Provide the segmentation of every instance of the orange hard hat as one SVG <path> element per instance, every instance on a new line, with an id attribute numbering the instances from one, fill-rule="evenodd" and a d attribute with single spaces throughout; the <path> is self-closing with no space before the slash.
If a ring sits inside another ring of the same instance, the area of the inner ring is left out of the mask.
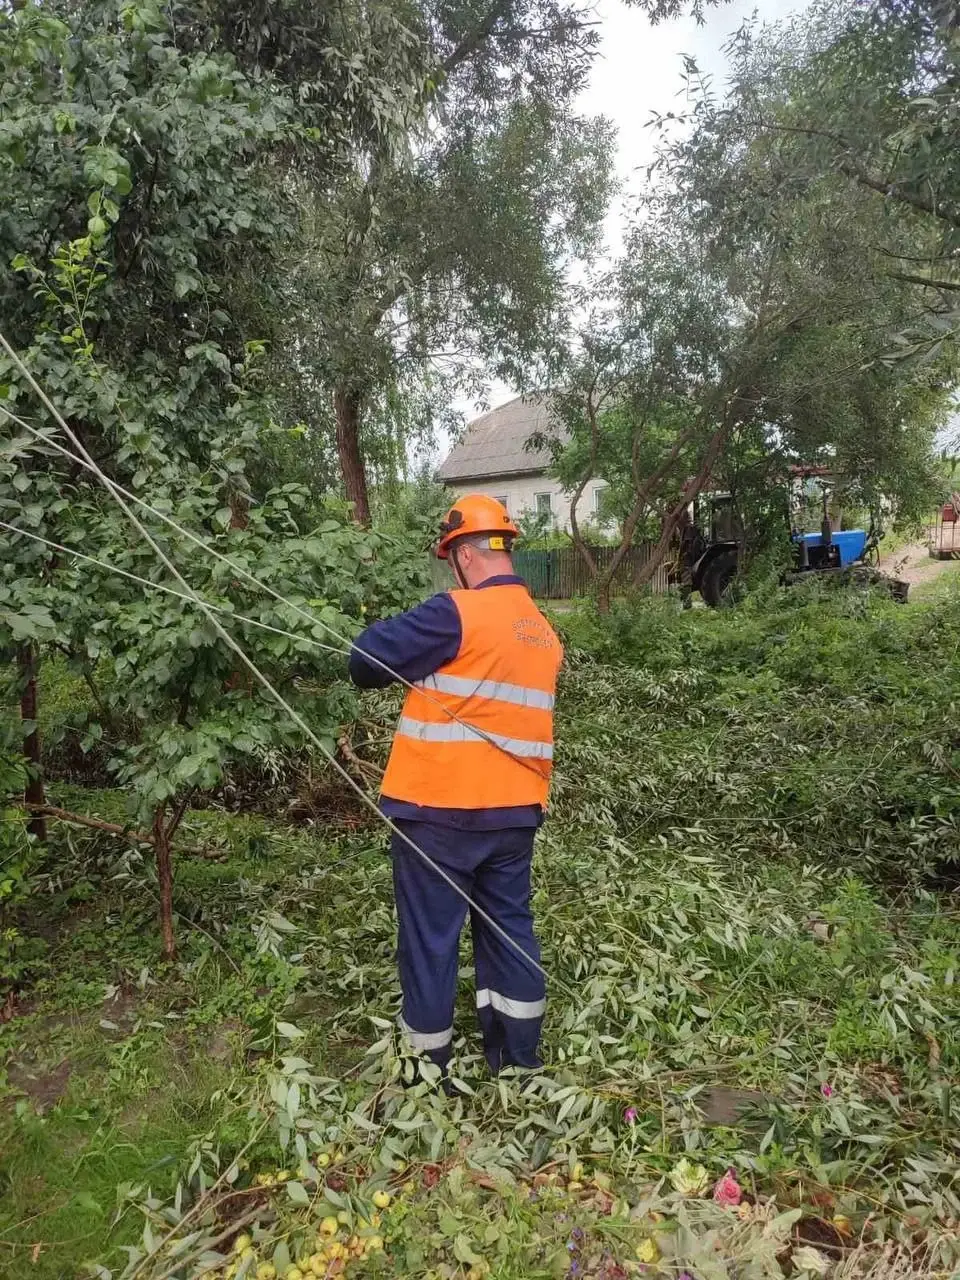
<path id="1" fill-rule="evenodd" d="M 451 544 L 461 537 L 472 535 L 508 536 L 512 539 L 518 536 L 518 530 L 503 504 L 492 497 L 481 494 L 470 494 L 460 499 L 450 508 L 441 524 L 441 536 L 436 553 L 440 559 L 447 559 Z M 505 546 L 499 549 L 509 550 L 509 544 Z"/>

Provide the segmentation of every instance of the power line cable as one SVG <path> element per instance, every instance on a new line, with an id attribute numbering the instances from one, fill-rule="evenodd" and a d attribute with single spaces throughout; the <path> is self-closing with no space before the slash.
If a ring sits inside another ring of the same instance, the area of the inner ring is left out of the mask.
<path id="1" fill-rule="evenodd" d="M 0 520 L 0 527 L 44 545 L 50 548 L 103 569 L 113 575 L 117 575 L 192 604 L 196 604 L 196 597 L 178 591 L 164 584 L 152 581 L 70 547 L 26 530 L 16 525 Z M 270 632 L 341 656 L 349 652 L 349 648 L 341 648 L 325 644 L 311 637 L 291 632 L 263 622 L 206 600 L 209 608 L 230 618 Z"/>
<path id="2" fill-rule="evenodd" d="M 343 644 L 348 645 L 366 660 L 383 670 L 398 682 L 440 708 L 443 713 L 501 753 L 542 779 L 542 771 L 527 759 L 513 752 L 489 733 L 465 720 L 452 709 L 421 686 L 407 679 L 381 659 L 347 640 L 328 623 L 290 601 L 268 584 L 257 578 L 242 566 L 167 515 L 100 472 L 110 492 L 120 495 L 154 515 L 178 533 L 218 560 L 230 567 L 233 572 L 313 624 L 325 630 Z M 0 404 L 0 412 L 40 441 L 95 475 L 99 472 L 89 454 L 84 457 L 79 456 Z M 39 385 L 33 382 L 34 388 L 50 412 L 54 412 L 52 404 L 39 389 Z M 1 332 L 0 343 L 14 359 L 15 353 Z M 71 432 L 70 439 L 78 439 Z"/>

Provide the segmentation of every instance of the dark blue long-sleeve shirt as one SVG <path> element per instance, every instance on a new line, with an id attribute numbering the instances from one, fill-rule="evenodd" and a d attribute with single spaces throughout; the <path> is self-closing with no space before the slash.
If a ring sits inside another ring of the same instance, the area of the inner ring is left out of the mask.
<path id="1" fill-rule="evenodd" d="M 350 678 L 361 688 L 382 688 L 393 682 L 396 675 L 411 683 L 423 679 L 456 658 L 462 641 L 461 618 L 449 593 L 439 593 L 405 613 L 373 623 L 355 641 L 349 657 Z M 464 830 L 481 830 L 540 826 L 543 814 L 539 805 L 482 809 L 449 809 L 417 805 L 382 795 L 381 809 L 388 817 L 431 822 Z M 504 585 L 526 585 L 516 575 L 499 575 L 486 580 L 475 589 L 490 589 Z M 376 659 L 391 668 L 390 673 L 378 665 Z"/>

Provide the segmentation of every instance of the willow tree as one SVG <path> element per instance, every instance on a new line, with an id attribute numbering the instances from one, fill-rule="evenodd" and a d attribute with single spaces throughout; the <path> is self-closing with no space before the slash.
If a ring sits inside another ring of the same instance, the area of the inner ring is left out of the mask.
<path id="1" fill-rule="evenodd" d="M 301 170 L 291 179 L 301 204 L 306 245 L 293 262 L 282 309 L 289 318 L 285 357 L 295 376 L 317 389 L 333 422 L 344 489 L 361 523 L 370 519 L 364 451 L 374 445 L 375 413 L 385 392 L 411 370 L 426 371 L 438 360 L 460 371 L 480 361 L 487 372 L 521 384 L 531 360 L 546 347 L 563 292 L 565 266 L 570 256 L 590 253 L 596 242 L 609 191 L 610 130 L 603 121 L 581 119 L 573 110 L 598 36 L 584 7 L 564 0 L 416 0 L 390 0 L 384 7 L 402 18 L 423 44 L 422 112 L 411 122 L 404 152 L 370 135 L 356 137 L 349 169 L 332 194 Z"/>
<path id="2" fill-rule="evenodd" d="M 865 269 L 916 286 L 914 321 L 899 338 L 900 356 L 937 356 L 944 338 L 954 344 L 960 324 L 956 295 L 960 287 L 960 74 L 956 6 L 948 0 L 881 0 L 867 7 L 850 0 L 823 0 L 806 19 L 787 28 L 759 33 L 745 26 L 731 46 L 733 76 L 727 107 L 729 125 L 750 148 L 765 153 L 777 171 L 817 183 L 830 174 L 878 207 L 873 237 L 865 245 Z"/>
<path id="3" fill-rule="evenodd" d="M 769 55 L 786 56 L 777 32 L 759 50 L 743 35 L 735 51 L 736 74 L 726 99 L 694 95 L 688 131 L 663 145 L 657 165 L 660 180 L 627 236 L 624 257 L 601 287 L 600 321 L 589 323 L 571 353 L 558 405 L 573 442 L 559 454 L 558 471 L 574 493 L 595 473 L 609 480 L 620 507 L 622 537 L 611 568 L 596 572 L 598 597 L 604 606 L 610 579 L 642 521 L 658 530 L 655 551 L 638 576 L 646 581 L 668 552 L 680 512 L 708 483 L 729 479 L 744 456 L 768 461 L 759 483 L 774 484 L 786 461 L 829 462 L 845 479 L 849 493 L 867 506 L 882 493 L 897 500 L 905 517 L 918 513 L 928 492 L 932 441 L 956 376 L 956 358 L 943 348 L 922 364 L 890 359 L 896 334 L 926 309 L 923 284 L 890 263 L 925 243 L 928 232 L 901 203 L 886 208 L 868 185 L 852 181 L 833 164 L 816 165 L 788 128 L 773 129 L 772 121 L 788 121 L 797 110 L 789 75 L 770 76 Z M 803 61 L 822 34 L 818 18 L 797 47 L 796 27 L 781 39 Z M 583 558 L 591 565 L 590 549 L 578 538 Z"/>

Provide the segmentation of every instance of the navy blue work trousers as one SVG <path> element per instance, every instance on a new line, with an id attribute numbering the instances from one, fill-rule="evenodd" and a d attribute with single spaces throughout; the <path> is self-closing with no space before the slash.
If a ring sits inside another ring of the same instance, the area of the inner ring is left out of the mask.
<path id="1" fill-rule="evenodd" d="M 468 908 L 464 899 L 405 842 L 394 833 L 391 844 L 398 923 L 398 964 L 403 997 L 401 1026 L 415 1049 L 445 1068 L 451 1053 L 458 967 L 458 942 Z M 431 823 L 398 819 L 396 825 L 537 963 L 541 960 L 530 905 L 533 827 L 483 831 L 464 831 Z M 486 1059 L 493 1074 L 507 1065 L 539 1068 L 538 1043 L 545 1006 L 544 978 L 474 908 L 470 909 L 477 993 L 476 1000 Z"/>

